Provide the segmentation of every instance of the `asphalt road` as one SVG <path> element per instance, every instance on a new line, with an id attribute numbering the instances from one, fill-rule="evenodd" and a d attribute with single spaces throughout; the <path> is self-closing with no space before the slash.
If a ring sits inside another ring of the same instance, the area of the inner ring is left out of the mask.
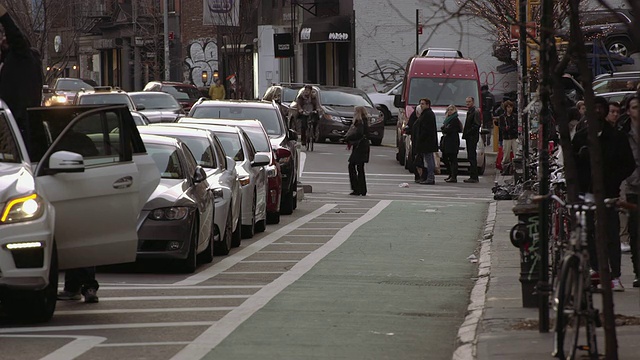
<path id="1" fill-rule="evenodd" d="M 455 347 L 456 333 L 464 317 L 476 268 L 466 258 L 476 249 L 486 216 L 494 176 L 486 175 L 479 184 L 447 184 L 439 174 L 435 186 L 416 185 L 412 177 L 396 162 L 392 128 L 388 128 L 384 143 L 392 146 L 372 147 L 371 161 L 367 166 L 368 195 L 364 197 L 349 196 L 347 169 L 348 152 L 342 144 L 318 144 L 314 152 L 306 154 L 301 181 L 314 190 L 305 196 L 292 216 L 283 216 L 280 224 L 267 226 L 267 231 L 243 242 L 226 257 L 216 257 L 212 264 L 200 266 L 193 275 L 176 274 L 164 264 L 147 263 L 103 268 L 98 272 L 100 303 L 59 302 L 52 322 L 36 325 L 15 324 L 0 316 L 0 346 L 2 359 L 256 359 L 450 359 Z"/>

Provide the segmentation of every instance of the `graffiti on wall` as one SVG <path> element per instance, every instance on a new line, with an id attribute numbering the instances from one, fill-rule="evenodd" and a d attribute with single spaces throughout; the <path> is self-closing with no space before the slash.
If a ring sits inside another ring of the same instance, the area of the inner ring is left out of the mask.
<path id="1" fill-rule="evenodd" d="M 403 80 L 405 71 L 404 65 L 398 62 L 390 60 L 381 60 L 383 61 L 374 60 L 374 63 L 368 71 L 359 71 L 361 78 L 365 78 L 373 82 L 373 86 L 380 89 L 388 85 L 397 83 Z"/>
<path id="2" fill-rule="evenodd" d="M 494 92 L 496 91 L 505 93 L 514 90 L 515 83 L 509 80 L 514 77 L 513 73 L 502 74 L 500 73 L 497 74 L 493 71 L 485 72 L 487 71 L 482 71 L 479 75 L 479 80 L 482 85 L 488 85 L 489 91 Z"/>
<path id="3" fill-rule="evenodd" d="M 187 79 L 198 87 L 209 86 L 212 82 L 214 70 L 218 70 L 218 48 L 216 43 L 206 40 L 195 40 L 189 44 L 187 51 L 189 57 L 185 57 L 184 64 Z M 206 82 L 203 76 L 204 71 L 207 75 Z"/>

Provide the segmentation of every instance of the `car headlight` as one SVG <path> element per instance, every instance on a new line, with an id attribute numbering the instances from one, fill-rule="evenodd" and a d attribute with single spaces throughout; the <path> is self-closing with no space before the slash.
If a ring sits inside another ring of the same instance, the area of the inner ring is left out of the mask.
<path id="1" fill-rule="evenodd" d="M 245 186 L 250 184 L 250 177 L 248 176 L 241 176 L 243 177 L 239 177 L 239 182 L 241 186 Z"/>
<path id="2" fill-rule="evenodd" d="M 324 118 L 331 121 L 342 122 L 343 120 L 343 118 L 342 117 L 328 114 L 325 113 L 324 116 Z"/>
<path id="3" fill-rule="evenodd" d="M 383 121 L 383 117 L 379 117 L 371 116 L 369 120 L 369 124 L 371 124 L 371 125 L 379 123 Z"/>
<path id="4" fill-rule="evenodd" d="M 67 103 L 67 99 L 65 95 L 57 95 L 52 97 L 53 102 L 60 104 L 64 104 Z"/>
<path id="5" fill-rule="evenodd" d="M 160 221 L 182 220 L 182 219 L 186 218 L 189 212 L 189 207 L 166 207 L 168 208 L 163 208 L 153 209 L 148 216 L 149 219 Z"/>
<path id="6" fill-rule="evenodd" d="M 273 178 L 277 176 L 277 169 L 275 165 L 269 165 L 265 167 L 267 176 L 269 178 Z"/>
<path id="7" fill-rule="evenodd" d="M 6 204 L 2 212 L 2 216 L 0 219 L 0 223 L 6 224 L 32 220 L 40 217 L 44 212 L 44 202 L 42 198 L 36 194 L 31 194 L 29 195 L 23 196 L 9 200 Z"/>

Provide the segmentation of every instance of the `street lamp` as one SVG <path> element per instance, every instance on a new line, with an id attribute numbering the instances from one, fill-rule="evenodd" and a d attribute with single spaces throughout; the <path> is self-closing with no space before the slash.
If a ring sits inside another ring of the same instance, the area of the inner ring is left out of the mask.
<path id="1" fill-rule="evenodd" d="M 217 69 L 213 71 L 213 76 L 215 81 L 219 76 L 219 73 Z"/>
<path id="2" fill-rule="evenodd" d="M 206 71 L 202 71 L 202 74 L 201 74 L 203 85 L 206 85 L 207 84 L 208 76 L 208 72 Z"/>

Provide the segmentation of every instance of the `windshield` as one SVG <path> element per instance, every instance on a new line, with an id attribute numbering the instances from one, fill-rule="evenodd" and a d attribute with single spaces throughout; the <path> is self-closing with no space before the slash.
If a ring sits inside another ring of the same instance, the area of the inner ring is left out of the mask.
<path id="1" fill-rule="evenodd" d="M 118 105 L 120 104 L 127 105 L 130 110 L 135 110 L 132 102 L 128 95 L 121 93 L 108 93 L 104 94 L 87 94 L 80 97 L 77 103 L 83 105 L 89 104 L 100 105 L 100 104 L 105 105 L 107 104 L 112 105 Z"/>
<path id="2" fill-rule="evenodd" d="M 373 108 L 373 106 L 368 99 L 365 94 L 355 94 L 338 91 L 328 90 L 320 91 L 320 101 L 323 106 L 341 106 L 348 107 L 363 106 Z"/>
<path id="3" fill-rule="evenodd" d="M 8 121 L 3 111 L 0 115 L 0 162 L 11 163 L 19 163 L 21 160 L 17 140 L 15 139 L 15 135 L 12 131 Z"/>
<path id="4" fill-rule="evenodd" d="M 79 91 L 83 89 L 87 91 L 95 89 L 91 85 L 79 79 L 60 79 L 56 82 L 54 90 L 59 91 Z"/>
<path id="5" fill-rule="evenodd" d="M 227 156 L 232 157 L 236 161 L 244 161 L 244 155 L 238 134 L 236 133 L 227 133 L 217 132 L 216 134 Z"/>
<path id="6" fill-rule="evenodd" d="M 299 89 L 283 88 L 282 91 L 282 97 L 281 102 L 290 102 L 288 103 L 295 101 Z"/>
<path id="7" fill-rule="evenodd" d="M 185 179 L 184 174 L 180 166 L 178 151 L 175 147 L 171 146 L 149 143 L 145 143 L 145 145 L 147 152 L 152 158 L 161 174 L 161 178 L 166 179 Z"/>
<path id="8" fill-rule="evenodd" d="M 627 91 L 631 89 L 635 89 L 640 80 L 638 76 L 630 76 L 626 77 L 621 77 L 602 79 L 593 81 L 593 91 L 597 94 L 611 92 Z"/>
<path id="9" fill-rule="evenodd" d="M 180 100 L 198 100 L 202 95 L 198 89 L 187 86 L 182 86 L 178 87 L 172 86 L 166 86 L 166 85 L 162 88 L 164 92 L 166 92 L 172 95 L 175 99 Z"/>
<path id="10" fill-rule="evenodd" d="M 196 106 L 191 117 L 196 118 L 216 118 L 242 120 L 248 120 L 255 119 L 259 120 L 267 133 L 271 137 L 276 137 L 280 136 L 285 132 L 282 128 L 277 109 L 272 107 L 266 108 L 260 108 L 236 106 L 229 106 L 223 105 L 219 106 L 206 104 L 208 105 L 204 105 Z"/>
<path id="11" fill-rule="evenodd" d="M 383 88 L 380 92 L 382 93 L 386 93 L 390 91 L 396 87 L 397 86 L 401 84 L 401 82 L 399 83 L 393 83 L 389 84 Z"/>
<path id="12" fill-rule="evenodd" d="M 185 137 L 181 136 L 180 140 L 187 144 L 188 148 L 190 149 L 196 160 L 197 164 L 203 167 L 208 168 L 214 168 L 216 167 L 214 154 L 213 149 L 207 138 L 199 137 Z"/>
<path id="13" fill-rule="evenodd" d="M 241 127 L 247 134 L 253 145 L 256 151 L 261 152 L 271 152 L 271 147 L 270 143 L 268 139 L 265 135 L 263 130 L 259 127 L 251 126 L 252 127 L 246 126 Z"/>
<path id="14" fill-rule="evenodd" d="M 168 94 L 159 93 L 157 94 L 130 94 L 130 96 L 137 106 L 142 105 L 145 107 L 145 110 L 165 109 L 176 110 L 181 109 L 180 105 L 174 97 Z"/>
<path id="15" fill-rule="evenodd" d="M 466 107 L 466 97 L 472 96 L 478 102 L 479 97 L 478 94 L 478 81 L 474 79 L 433 78 L 412 78 L 410 82 L 407 104 L 416 105 L 421 98 L 427 98 L 431 100 L 431 106 L 447 106 L 452 104 L 459 106 Z"/>

